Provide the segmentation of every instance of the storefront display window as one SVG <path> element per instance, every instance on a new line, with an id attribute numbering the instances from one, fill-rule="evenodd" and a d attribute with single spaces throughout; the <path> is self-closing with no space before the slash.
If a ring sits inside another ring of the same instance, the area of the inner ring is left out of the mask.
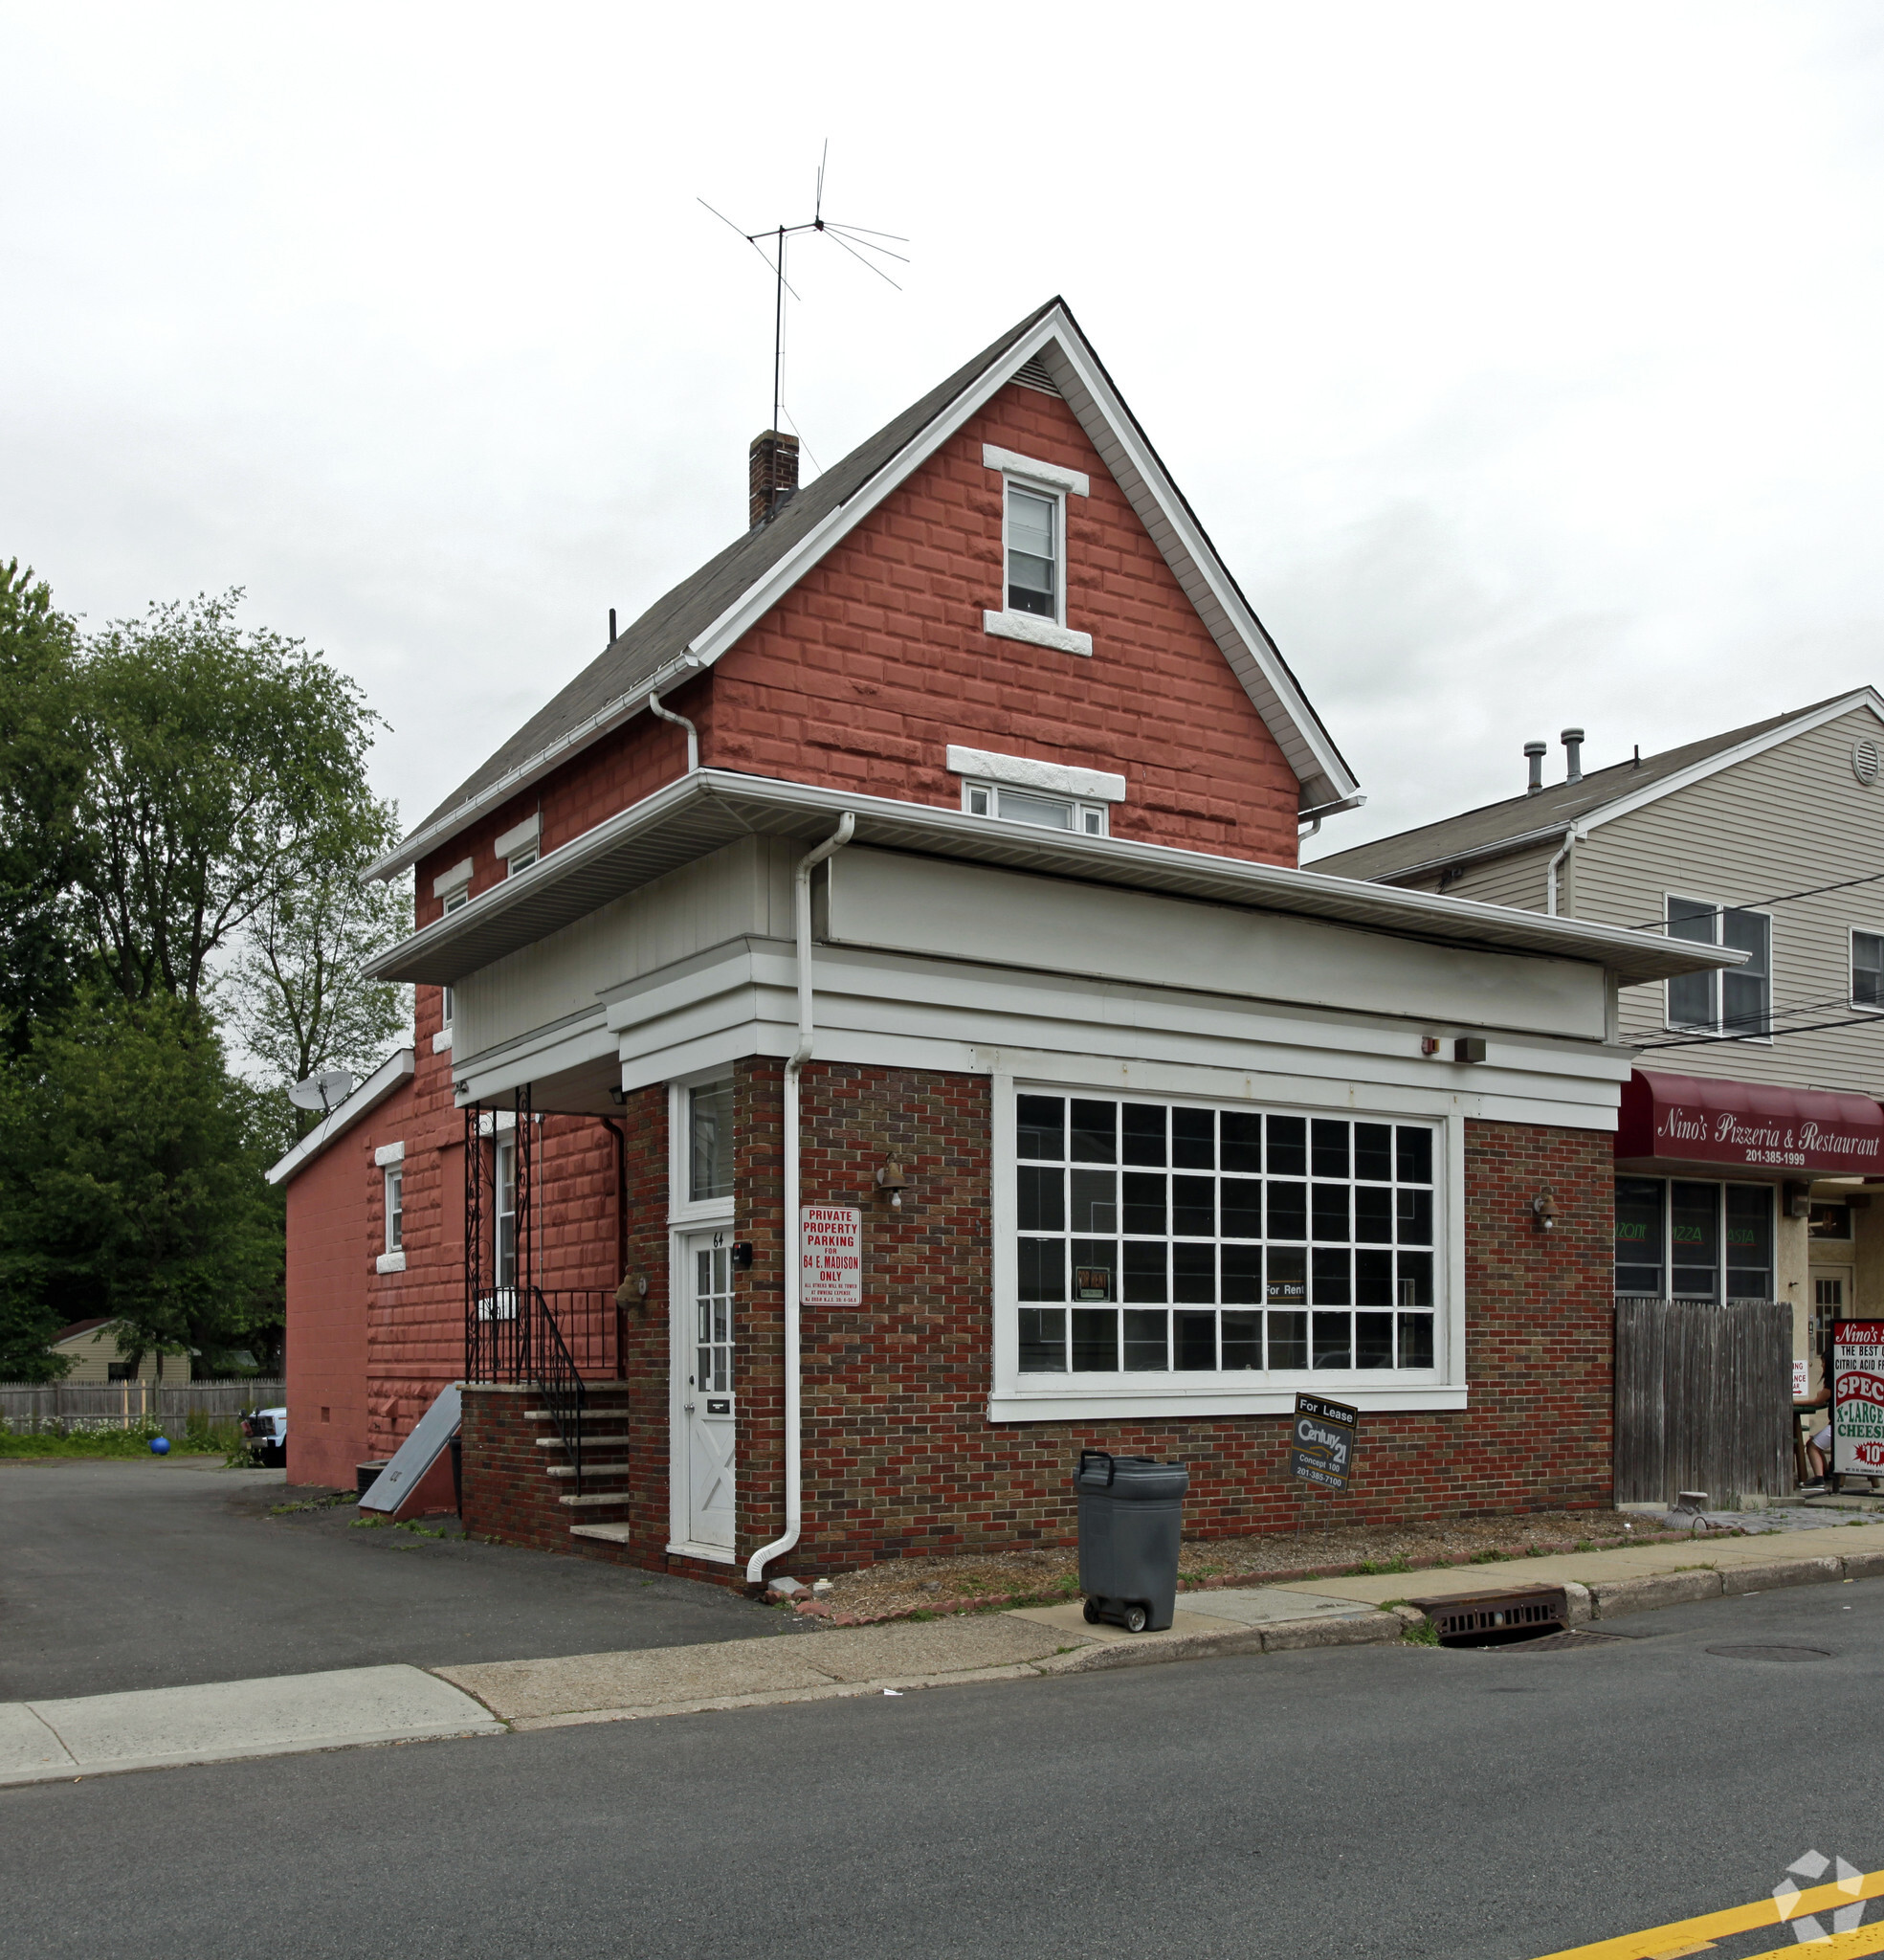
<path id="1" fill-rule="evenodd" d="M 1020 1370 L 1024 1373 L 1138 1374 L 1179 1372 L 1430 1370 L 1434 1367 L 1435 1135 L 1432 1126 L 1094 1097 L 1021 1094 L 1016 1101 L 1015 1203 Z"/>
<path id="2" fill-rule="evenodd" d="M 1774 1268 L 1773 1193 L 1767 1186 L 1627 1177 L 1615 1181 L 1615 1283 L 1618 1294 L 1638 1297 L 1711 1300 L 1768 1300 L 1773 1297 Z"/>

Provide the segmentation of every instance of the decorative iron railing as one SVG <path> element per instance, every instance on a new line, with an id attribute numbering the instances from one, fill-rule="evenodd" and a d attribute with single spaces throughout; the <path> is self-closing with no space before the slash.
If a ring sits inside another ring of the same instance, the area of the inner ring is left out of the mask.
<path id="1" fill-rule="evenodd" d="M 564 1450 L 564 1463 L 573 1470 L 574 1495 L 583 1494 L 584 1417 L 587 1400 L 586 1384 L 552 1312 L 540 1290 L 531 1289 L 531 1303 L 535 1309 L 535 1365 L 532 1378 L 540 1390 Z"/>

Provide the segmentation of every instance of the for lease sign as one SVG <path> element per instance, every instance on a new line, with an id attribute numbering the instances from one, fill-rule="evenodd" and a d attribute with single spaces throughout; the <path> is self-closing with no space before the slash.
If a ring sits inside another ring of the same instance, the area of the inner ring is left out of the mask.
<path id="1" fill-rule="evenodd" d="M 801 1301 L 805 1305 L 853 1306 L 861 1304 L 860 1210 L 854 1207 L 808 1205 L 801 1208 Z"/>
<path id="2" fill-rule="evenodd" d="M 1344 1493 L 1349 1486 L 1359 1413 L 1355 1407 L 1298 1392 L 1291 1441 L 1290 1467 L 1293 1478 L 1331 1492 Z"/>
<path id="3" fill-rule="evenodd" d="M 1833 1472 L 1873 1476 L 1884 1473 L 1884 1323 L 1849 1321 L 1834 1323 L 1832 1365 L 1832 1466 Z"/>

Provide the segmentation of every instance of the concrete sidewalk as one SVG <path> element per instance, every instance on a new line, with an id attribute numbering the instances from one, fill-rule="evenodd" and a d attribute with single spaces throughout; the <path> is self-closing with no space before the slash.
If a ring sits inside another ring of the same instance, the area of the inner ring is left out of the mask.
<path id="1" fill-rule="evenodd" d="M 406 1740 L 499 1732 L 1055 1675 L 1230 1655 L 1399 1641 L 1424 1618 L 1407 1602 L 1540 1583 L 1566 1587 L 1573 1620 L 1601 1619 L 1724 1595 L 1884 1576 L 1884 1523 L 1849 1524 L 1757 1538 L 1718 1538 L 1414 1571 L 1186 1592 L 1169 1631 L 1139 1635 L 1085 1623 L 1079 1603 L 806 1633 L 543 1659 L 418 1668 L 385 1666 L 0 1706 L 0 1785 L 134 1769 Z"/>

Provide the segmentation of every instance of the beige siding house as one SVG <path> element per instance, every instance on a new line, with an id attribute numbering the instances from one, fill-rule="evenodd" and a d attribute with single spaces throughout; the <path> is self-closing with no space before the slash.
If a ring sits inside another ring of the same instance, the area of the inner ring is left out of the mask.
<path id="1" fill-rule="evenodd" d="M 147 1350 L 135 1367 L 120 1342 L 111 1319 L 98 1318 L 68 1325 L 50 1344 L 54 1353 L 73 1363 L 63 1380 L 73 1385 L 122 1380 L 155 1384 L 159 1382 L 187 1383 L 190 1377 L 190 1365 L 187 1356 L 161 1357 Z"/>
<path id="2" fill-rule="evenodd" d="M 1760 1275 L 1794 1308 L 1796 1355 L 1814 1353 L 1821 1322 L 1834 1311 L 1884 1311 L 1884 1113 L 1876 1103 L 1884 1085 L 1884 697 L 1867 687 L 1678 748 L 1581 773 L 1581 731 L 1565 731 L 1566 777 L 1506 801 L 1314 861 L 1313 870 L 1741 947 L 1747 957 L 1736 972 L 1622 989 L 1616 1036 L 1635 1053 L 1639 1121 L 1632 1128 L 1628 1093 L 1618 1141 L 1618 1291 L 1741 1298 Z"/>

